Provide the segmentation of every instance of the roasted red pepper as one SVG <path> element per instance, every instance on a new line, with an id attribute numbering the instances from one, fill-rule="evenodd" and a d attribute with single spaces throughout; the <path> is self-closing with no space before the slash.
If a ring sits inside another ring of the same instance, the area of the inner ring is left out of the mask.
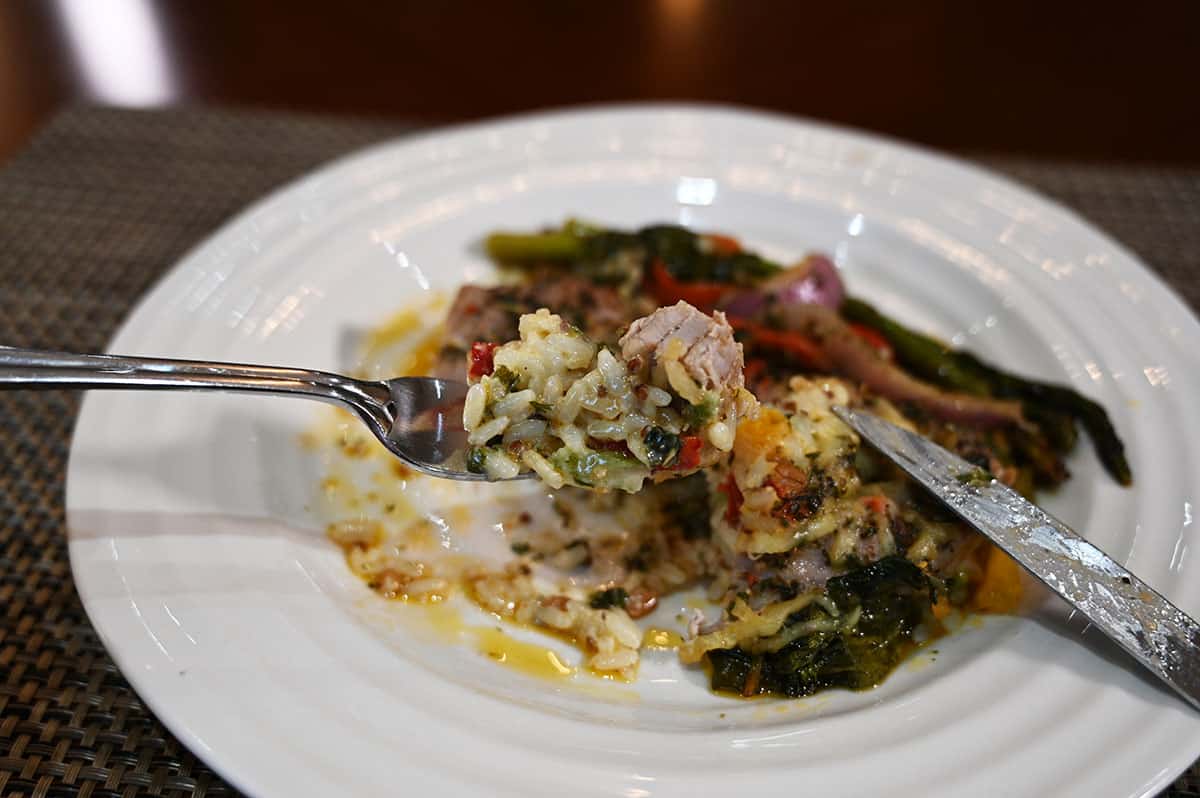
<path id="1" fill-rule="evenodd" d="M 733 255 L 742 251 L 741 243 L 736 239 L 730 236 L 719 234 L 705 234 L 701 237 L 708 243 L 711 253 L 718 255 Z"/>
<path id="2" fill-rule="evenodd" d="M 796 332 L 775 329 L 754 321 L 733 318 L 729 320 L 734 329 L 746 333 L 747 341 L 751 346 L 784 354 L 800 365 L 818 370 L 830 370 L 831 363 L 819 345 L 808 337 Z"/>
<path id="3" fill-rule="evenodd" d="M 732 288 L 730 284 L 704 281 L 688 282 L 681 281 L 672 276 L 661 259 L 655 258 L 652 263 L 648 281 L 648 288 L 661 306 L 673 305 L 682 299 L 703 312 L 711 312 L 722 296 Z"/>
<path id="4" fill-rule="evenodd" d="M 679 470 L 691 470 L 699 467 L 700 463 L 700 456 L 703 443 L 701 437 L 694 435 L 681 437 L 681 445 L 675 468 Z"/>
<path id="5" fill-rule="evenodd" d="M 475 342 L 470 346 L 468 376 L 472 379 L 477 379 L 483 376 L 491 374 L 494 370 L 493 355 L 499 344 L 484 342 Z"/>
<path id="6" fill-rule="evenodd" d="M 725 494 L 728 500 L 725 515 L 725 521 L 737 528 L 740 524 L 740 511 L 743 501 L 743 496 L 731 472 L 724 481 L 718 486 L 717 490 Z"/>
<path id="7" fill-rule="evenodd" d="M 869 345 L 884 359 L 890 361 L 894 360 L 894 352 L 892 346 L 882 334 L 870 327 L 856 322 L 851 322 L 847 325 L 857 336 Z"/>
<path id="8" fill-rule="evenodd" d="M 887 497 L 880 495 L 871 495 L 863 498 L 863 503 L 867 508 L 876 513 L 881 514 L 885 513 L 887 508 Z"/>

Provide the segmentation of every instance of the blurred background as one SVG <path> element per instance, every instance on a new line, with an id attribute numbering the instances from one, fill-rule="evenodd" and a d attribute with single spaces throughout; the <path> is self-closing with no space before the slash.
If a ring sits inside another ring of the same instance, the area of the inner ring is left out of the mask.
<path id="1" fill-rule="evenodd" d="M 982 4 L 958 2 L 809 3 L 762 0 L 529 0 L 522 2 L 307 0 L 0 0 L 0 163 L 65 103 L 84 102 L 144 107 L 200 103 L 436 122 L 452 122 L 564 104 L 667 99 L 739 103 L 848 124 L 951 150 L 1089 160 L 1200 163 L 1197 55 L 1200 51 L 1200 2 L 1095 3 L 1011 2 Z"/>

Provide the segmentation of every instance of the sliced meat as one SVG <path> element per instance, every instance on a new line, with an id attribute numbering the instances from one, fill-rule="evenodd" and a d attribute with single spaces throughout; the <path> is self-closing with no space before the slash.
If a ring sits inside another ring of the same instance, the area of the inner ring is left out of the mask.
<path id="1" fill-rule="evenodd" d="M 449 310 L 446 320 L 446 346 L 452 346 L 465 351 L 475 342 L 503 342 L 517 338 L 517 323 L 520 314 L 511 309 L 513 288 L 504 286 L 491 288 L 469 284 L 462 286 Z"/>
<path id="2" fill-rule="evenodd" d="M 669 345 L 678 339 L 686 352 L 680 359 L 688 373 L 701 387 L 710 390 L 738 389 L 744 387 L 742 346 L 734 338 L 733 331 L 724 314 L 718 311 L 710 317 L 683 301 L 673 306 L 660 308 L 648 316 L 634 321 L 620 341 L 622 359 L 629 362 L 637 358 L 651 365 L 663 355 Z"/>

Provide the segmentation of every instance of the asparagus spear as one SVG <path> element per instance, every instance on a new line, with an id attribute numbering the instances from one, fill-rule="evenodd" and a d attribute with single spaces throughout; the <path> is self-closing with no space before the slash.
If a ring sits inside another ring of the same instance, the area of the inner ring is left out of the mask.
<path id="1" fill-rule="evenodd" d="M 847 297 L 840 308 L 842 315 L 850 321 L 866 325 L 883 335 L 891 345 L 898 359 L 908 370 L 932 383 L 966 393 L 983 396 L 992 396 L 991 383 L 971 368 L 961 364 L 955 356 L 955 352 L 942 342 L 910 330 L 880 313 L 870 305 L 855 298 Z"/>
<path id="2" fill-rule="evenodd" d="M 951 349 L 935 339 L 919 334 L 888 318 L 861 300 L 848 298 L 840 309 L 846 318 L 873 328 L 888 340 L 900 361 L 907 369 L 941 386 L 970 393 L 982 393 L 1002 398 L 1019 398 L 1025 403 L 1028 418 L 1038 424 L 1056 446 L 1064 446 L 1073 441 L 1073 432 L 1064 428 L 1063 415 L 1079 421 L 1091 437 L 1099 459 L 1113 478 L 1122 485 L 1131 484 L 1132 476 L 1122 443 L 1105 411 L 1099 404 L 1064 386 L 1038 382 L 1002 371 L 967 353 Z"/>
<path id="3" fill-rule="evenodd" d="M 585 251 L 585 238 L 567 229 L 529 234 L 498 232 L 489 235 L 485 241 L 485 248 L 490 258 L 500 263 L 523 264 L 545 262 L 574 261 L 582 257 Z"/>

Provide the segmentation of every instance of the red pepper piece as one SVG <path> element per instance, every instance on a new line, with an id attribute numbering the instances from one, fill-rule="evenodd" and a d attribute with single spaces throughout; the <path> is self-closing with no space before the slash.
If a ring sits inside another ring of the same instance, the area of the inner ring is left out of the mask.
<path id="1" fill-rule="evenodd" d="M 469 353 L 469 363 L 468 376 L 472 379 L 477 379 L 483 376 L 491 374 L 494 370 L 493 357 L 495 349 L 498 348 L 498 344 L 486 342 L 474 342 Z"/>
<path id="2" fill-rule="evenodd" d="M 731 472 L 717 489 L 726 495 L 728 500 L 725 516 L 727 522 L 736 527 L 740 525 L 740 511 L 743 501 L 743 496 Z"/>
<path id="3" fill-rule="evenodd" d="M 700 456 L 703 443 L 701 437 L 694 435 L 684 436 L 681 441 L 681 446 L 675 468 L 678 470 L 688 470 L 698 468 L 700 464 Z"/>
<path id="4" fill-rule="evenodd" d="M 884 359 L 890 361 L 894 360 L 894 352 L 891 345 L 884 336 L 872 328 L 860 323 L 851 322 L 847 324 L 857 336 L 869 345 Z"/>
<path id="5" fill-rule="evenodd" d="M 688 282 L 681 281 L 672 276 L 661 259 L 655 258 L 652 264 L 649 279 L 649 289 L 660 305 L 664 306 L 673 305 L 682 299 L 703 312 L 710 313 L 722 296 L 732 288 L 731 284 L 704 281 Z"/>

